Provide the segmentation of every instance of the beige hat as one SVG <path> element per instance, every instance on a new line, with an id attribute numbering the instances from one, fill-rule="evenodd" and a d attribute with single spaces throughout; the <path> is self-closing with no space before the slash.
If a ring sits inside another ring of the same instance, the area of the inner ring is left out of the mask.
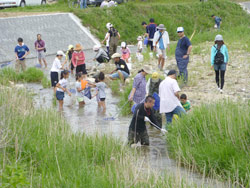
<path id="1" fill-rule="evenodd" d="M 148 74 L 152 74 L 152 72 L 151 68 L 147 65 L 146 65 L 144 66 L 143 67 L 143 71 L 147 73 Z"/>
<path id="2" fill-rule="evenodd" d="M 73 49 L 77 51 L 82 50 L 83 46 L 82 48 L 81 43 L 80 45 L 79 43 L 75 45 L 77 46 Z"/>
<path id="3" fill-rule="evenodd" d="M 115 53 L 110 57 L 113 59 L 119 57 L 120 59 L 121 55 L 119 53 Z"/>

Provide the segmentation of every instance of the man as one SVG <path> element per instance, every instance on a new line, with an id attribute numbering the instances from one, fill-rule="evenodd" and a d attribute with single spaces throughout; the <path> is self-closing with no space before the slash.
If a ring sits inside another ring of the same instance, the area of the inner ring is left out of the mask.
<path id="1" fill-rule="evenodd" d="M 170 70 L 167 75 L 167 76 L 160 84 L 159 88 L 160 106 L 160 113 L 165 113 L 167 124 L 171 124 L 172 122 L 173 115 L 176 114 L 179 116 L 186 113 L 184 109 L 183 109 L 179 99 L 179 92 L 181 91 L 176 80 L 176 71 L 174 70 Z"/>
<path id="2" fill-rule="evenodd" d="M 222 19 L 221 18 L 214 15 L 210 16 L 215 20 L 215 29 L 216 27 L 219 31 L 220 27 L 221 23 L 222 23 Z"/>
<path id="3" fill-rule="evenodd" d="M 116 54 L 113 54 L 111 58 L 114 59 L 115 65 L 116 65 L 116 69 L 113 71 L 112 71 L 110 76 L 108 77 L 112 80 L 114 80 L 120 78 L 121 81 L 125 82 L 125 79 L 129 77 L 130 73 L 129 69 L 128 69 L 127 65 L 124 60 L 121 59 L 121 55 L 118 53 L 114 53 Z"/>
<path id="4" fill-rule="evenodd" d="M 142 25 L 142 26 L 145 30 L 147 32 L 144 33 L 144 37 L 148 37 L 147 28 L 148 26 L 146 22 L 144 20 L 141 25 Z"/>
<path id="5" fill-rule="evenodd" d="M 161 70 L 163 70 L 164 65 L 166 57 L 166 48 L 170 49 L 169 44 L 170 44 L 169 40 L 169 36 L 164 25 L 165 24 L 161 24 L 157 27 L 158 31 L 156 32 L 155 32 L 153 41 L 154 51 L 158 50 L 157 51 L 158 56 L 159 54 L 158 63 L 158 68 Z"/>
<path id="6" fill-rule="evenodd" d="M 184 32 L 184 28 L 182 27 L 178 27 L 177 30 L 178 35 L 180 39 L 179 40 L 177 44 L 176 51 L 175 50 L 175 55 L 180 76 L 183 78 L 185 84 L 188 80 L 188 72 L 187 67 L 189 62 L 189 58 L 192 48 L 192 46 L 190 40 L 185 36 Z"/>
<path id="7" fill-rule="evenodd" d="M 86 9 L 87 7 L 87 0 L 81 0 L 80 3 L 80 9 L 84 9 L 82 8 Z"/>
<path id="8" fill-rule="evenodd" d="M 41 39 L 41 34 L 37 34 L 37 39 L 35 43 L 35 49 L 37 50 L 37 54 L 39 63 L 41 66 L 42 69 L 42 60 L 44 63 L 45 68 L 47 68 L 47 63 L 45 59 L 45 53 L 43 52 L 46 52 L 45 46 L 45 42 Z"/>
<path id="9" fill-rule="evenodd" d="M 165 133 L 167 131 L 164 129 L 159 128 L 158 124 L 152 111 L 153 105 L 154 107 L 155 99 L 151 96 L 147 96 L 144 103 L 138 104 L 134 112 L 132 120 L 130 124 L 129 130 L 128 133 L 128 141 L 129 145 L 136 143 L 140 141 L 141 143 L 141 145 L 149 145 L 149 138 L 146 127 L 145 122 L 147 121 L 151 123 L 151 125 Z"/>
<path id="10" fill-rule="evenodd" d="M 20 65 L 22 69 L 22 71 L 25 71 L 26 67 L 25 60 L 26 56 L 30 53 L 29 50 L 29 48 L 23 43 L 23 39 L 22 38 L 18 38 L 18 44 L 15 48 L 16 61 L 15 68 L 18 73 L 20 70 Z"/>
<path id="11" fill-rule="evenodd" d="M 151 51 L 153 51 L 153 43 L 154 33 L 155 35 L 157 25 L 154 23 L 154 19 L 152 18 L 150 19 L 150 23 L 147 27 L 148 39 L 148 44 L 150 47 Z"/>
<path id="12" fill-rule="evenodd" d="M 119 43 L 120 36 L 119 32 L 114 28 L 112 24 L 109 25 L 109 29 L 108 33 L 105 38 L 102 42 L 103 45 L 104 41 L 108 40 L 109 38 L 109 55 L 112 56 L 115 52 L 116 54 L 117 49 L 118 41 Z"/>

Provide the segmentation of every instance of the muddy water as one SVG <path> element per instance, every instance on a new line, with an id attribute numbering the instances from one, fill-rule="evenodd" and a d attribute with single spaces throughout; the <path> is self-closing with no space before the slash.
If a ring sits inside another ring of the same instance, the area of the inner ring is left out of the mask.
<path id="1" fill-rule="evenodd" d="M 111 89 L 106 90 L 107 95 L 106 99 L 107 111 L 105 115 L 104 115 L 98 110 L 97 103 L 95 99 L 90 100 L 86 98 L 85 100 L 86 104 L 84 108 L 79 109 L 75 96 L 69 97 L 66 93 L 64 101 L 64 107 L 63 114 L 74 132 L 82 132 L 90 135 L 98 133 L 99 134 L 105 134 L 114 136 L 125 143 L 127 139 L 128 128 L 131 120 L 131 116 L 125 117 L 119 117 L 112 121 L 108 121 L 103 118 L 108 117 L 114 117 L 119 111 L 119 107 L 117 106 L 118 98 L 112 96 Z M 182 177 L 188 182 L 194 182 L 200 187 L 229 187 L 229 186 L 208 178 L 203 178 L 200 174 L 192 172 L 192 170 L 183 168 L 178 165 L 175 160 L 170 158 L 165 137 L 157 130 L 148 125 L 148 129 L 150 140 L 150 147 L 142 147 L 141 158 L 145 159 L 145 166 L 147 166 L 163 173 L 166 172 L 174 175 L 178 178 Z M 53 106 L 53 93 L 52 89 L 45 89 L 39 84 L 25 84 L 25 87 L 33 93 L 34 93 L 34 103 L 37 108 L 53 108 L 58 109 L 58 106 Z M 49 63 L 47 70 L 42 71 L 49 76 L 49 71 L 55 56 L 51 56 L 46 58 Z M 27 61 L 27 66 L 33 66 L 37 63 L 37 59 L 31 59 Z M 74 88 L 75 79 L 72 77 L 69 78 L 69 88 Z M 91 62 L 92 54 L 90 54 L 87 58 Z"/>

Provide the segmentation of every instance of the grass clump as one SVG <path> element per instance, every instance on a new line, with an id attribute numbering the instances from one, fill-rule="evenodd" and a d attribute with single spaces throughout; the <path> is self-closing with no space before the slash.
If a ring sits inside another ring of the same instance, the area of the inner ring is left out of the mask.
<path id="1" fill-rule="evenodd" d="M 180 159 L 184 165 L 194 165 L 199 171 L 204 172 L 208 175 L 215 174 L 225 180 L 228 180 L 237 186 L 241 186 L 250 187 L 250 115 L 250 105 L 239 103 L 235 103 L 228 101 L 226 101 L 215 104 L 203 105 L 195 109 L 188 115 L 180 119 L 176 122 L 173 125 L 169 130 L 169 134 L 167 138 L 170 145 L 170 149 L 175 158 Z"/>

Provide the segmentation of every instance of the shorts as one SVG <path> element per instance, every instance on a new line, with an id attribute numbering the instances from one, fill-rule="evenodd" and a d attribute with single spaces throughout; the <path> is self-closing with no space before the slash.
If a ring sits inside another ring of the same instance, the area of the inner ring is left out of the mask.
<path id="1" fill-rule="evenodd" d="M 64 98 L 64 92 L 58 91 L 56 91 L 56 96 L 57 100 L 63 100 Z"/>
<path id="2" fill-rule="evenodd" d="M 84 102 L 84 98 L 82 97 L 77 97 L 77 100 L 80 104 L 80 102 Z"/>
<path id="3" fill-rule="evenodd" d="M 105 98 L 100 98 L 100 101 L 105 101 Z"/>
<path id="4" fill-rule="evenodd" d="M 51 79 L 51 85 L 52 87 L 56 87 L 57 84 L 59 80 L 58 77 L 58 72 L 52 72 L 50 73 Z"/>
<path id="5" fill-rule="evenodd" d="M 36 52 L 38 53 L 38 59 L 45 59 L 45 54 L 43 50 L 41 51 Z"/>
<path id="6" fill-rule="evenodd" d="M 166 49 L 162 50 L 157 47 L 157 51 L 158 55 L 162 55 L 162 56 L 165 60 L 166 56 Z"/>
<path id="7" fill-rule="evenodd" d="M 129 59 L 130 54 L 128 53 L 126 54 L 122 54 L 121 60 L 122 59 L 124 60 Z"/>
<path id="8" fill-rule="evenodd" d="M 228 64 L 224 63 L 219 65 L 218 64 L 214 64 L 214 70 L 217 71 L 221 70 L 222 71 L 226 71 L 226 65 Z"/>
<path id="9" fill-rule="evenodd" d="M 86 67 L 86 65 L 84 64 L 80 65 L 79 64 L 76 68 L 76 73 L 82 72 L 83 74 L 87 74 Z"/>
<path id="10" fill-rule="evenodd" d="M 114 79 L 115 78 L 119 78 L 119 74 L 118 71 L 119 71 L 123 74 L 124 79 L 128 78 L 129 76 L 129 74 L 128 73 L 124 71 L 118 70 L 116 73 L 115 73 L 110 76 Z"/>
<path id="11" fill-rule="evenodd" d="M 144 132 L 137 132 L 136 134 L 136 138 L 135 135 L 135 131 L 134 131 L 131 129 L 129 129 L 128 136 L 128 144 L 130 144 L 130 145 L 135 143 L 135 144 L 139 142 L 140 140 L 142 146 L 143 145 L 149 145 L 149 137 L 146 129 Z"/>

